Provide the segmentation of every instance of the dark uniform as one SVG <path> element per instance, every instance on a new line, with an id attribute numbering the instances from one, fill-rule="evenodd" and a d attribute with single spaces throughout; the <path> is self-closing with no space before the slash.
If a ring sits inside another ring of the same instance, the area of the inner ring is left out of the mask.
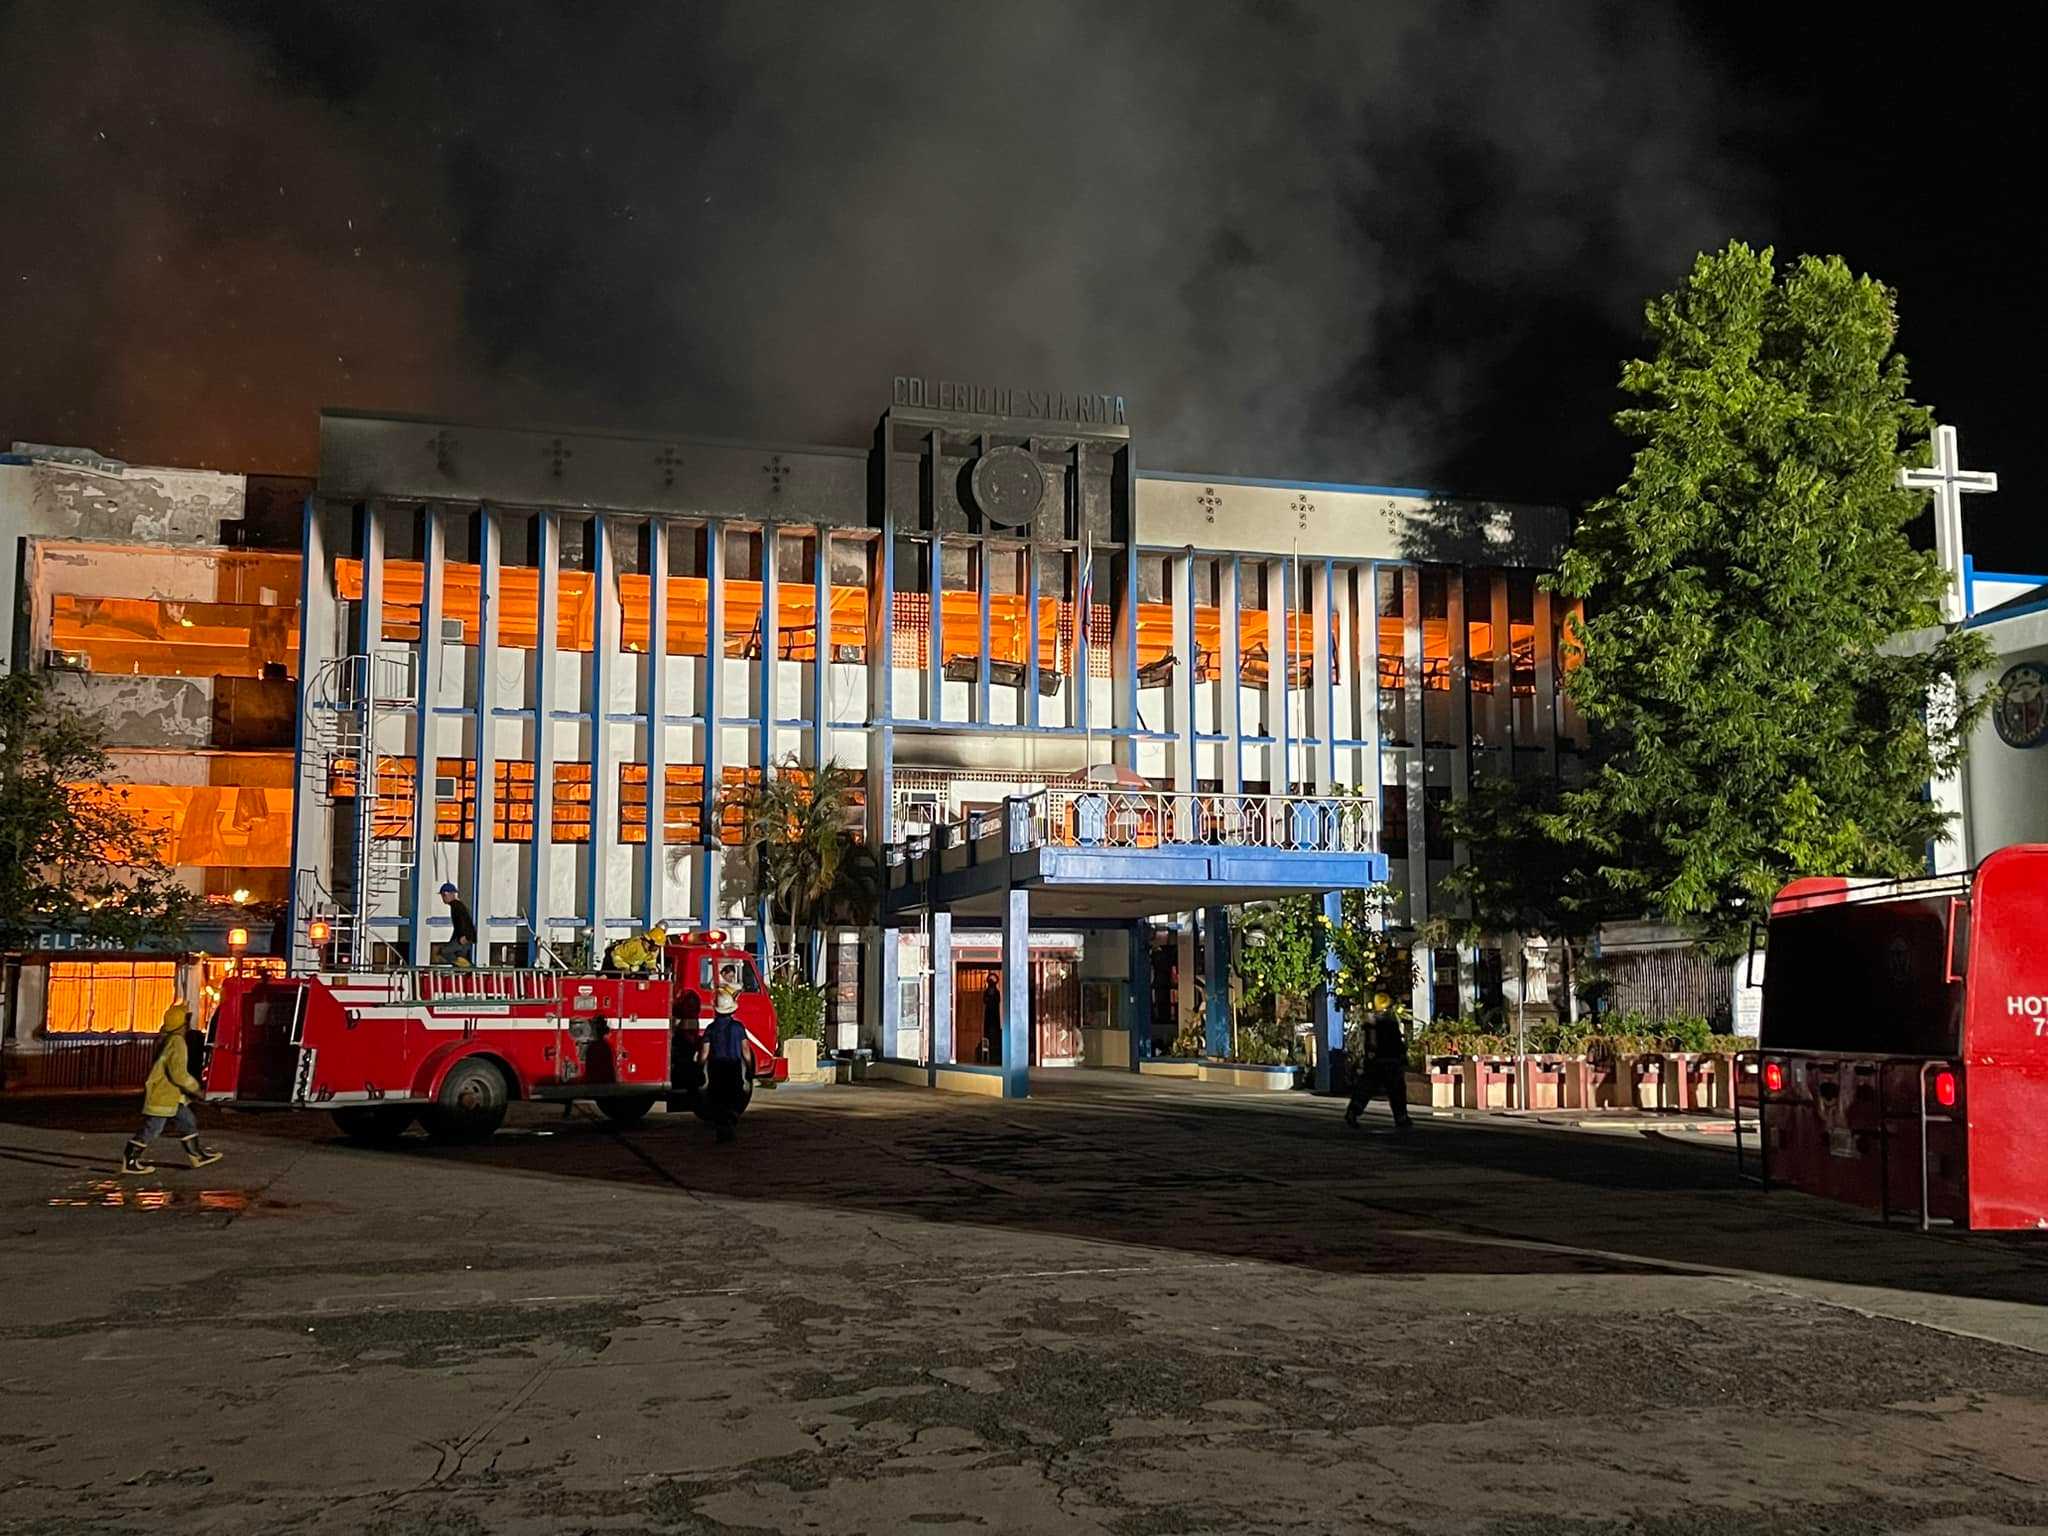
<path id="1" fill-rule="evenodd" d="M 1384 1096 L 1389 1103 L 1397 1129 L 1405 1131 L 1411 1128 L 1406 1099 L 1406 1045 L 1398 1018 L 1389 1010 L 1375 1013 L 1371 1031 L 1371 1058 L 1362 1062 L 1346 1113 L 1346 1123 L 1356 1127 L 1361 1112 L 1376 1094 Z"/>
<path id="2" fill-rule="evenodd" d="M 717 1012 L 706 1035 L 708 1051 L 706 1098 L 718 1142 L 729 1142 L 735 1138 L 740 1101 L 744 1087 L 745 1058 L 747 1047 L 746 1034 L 735 1012 Z"/>
<path id="3" fill-rule="evenodd" d="M 445 886 L 442 895 L 449 909 L 451 931 L 450 940 L 435 947 L 439 964 L 458 966 L 473 966 L 475 962 L 475 947 L 478 935 L 474 917 L 469 905 Z"/>
<path id="4" fill-rule="evenodd" d="M 978 1054 L 978 1061 L 1001 1063 L 1003 1030 L 1002 1001 L 998 980 L 992 975 L 986 980 L 983 996 L 982 1037 Z"/>

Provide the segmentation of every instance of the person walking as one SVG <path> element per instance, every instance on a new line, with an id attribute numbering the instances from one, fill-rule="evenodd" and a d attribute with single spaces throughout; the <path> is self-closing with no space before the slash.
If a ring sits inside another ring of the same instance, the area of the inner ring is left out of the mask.
<path id="1" fill-rule="evenodd" d="M 979 1062 L 1000 1064 L 1002 1044 L 1002 1001 L 999 980 L 992 972 L 986 979 L 983 995 L 982 1035 L 978 1055 Z"/>
<path id="2" fill-rule="evenodd" d="M 472 910 L 462 899 L 457 886 L 445 881 L 439 888 L 440 899 L 449 907 L 451 930 L 450 939 L 435 946 L 435 959 L 441 964 L 465 968 L 474 967 L 477 930 Z"/>
<path id="3" fill-rule="evenodd" d="M 1360 1115 L 1376 1092 L 1387 1099 L 1397 1130 L 1404 1133 L 1412 1129 L 1406 1098 L 1406 1042 L 1389 994 L 1381 993 L 1374 996 L 1369 1059 L 1362 1064 L 1345 1115 L 1346 1125 L 1357 1128 Z"/>
<path id="4" fill-rule="evenodd" d="M 737 989 L 722 982 L 716 993 L 712 1023 L 702 1038 L 699 1056 L 707 1071 L 706 1099 L 718 1143 L 734 1141 L 744 1078 L 747 1038 L 737 1013 Z"/>
<path id="5" fill-rule="evenodd" d="M 203 1089 L 191 1074 L 188 1055 L 189 1009 L 183 1000 L 174 1000 L 166 1010 L 161 1024 L 162 1040 L 144 1087 L 143 1119 L 139 1134 L 124 1147 L 122 1170 L 123 1174 L 147 1174 L 157 1171 L 148 1157 L 148 1145 L 170 1124 L 174 1126 L 192 1168 L 201 1168 L 221 1160 L 222 1154 L 201 1144 L 199 1129 L 188 1100 L 203 1097 Z"/>

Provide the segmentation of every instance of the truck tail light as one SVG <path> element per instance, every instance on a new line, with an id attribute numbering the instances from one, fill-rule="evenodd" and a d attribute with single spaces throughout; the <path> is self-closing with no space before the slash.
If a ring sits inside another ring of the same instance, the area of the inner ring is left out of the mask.
<path id="1" fill-rule="evenodd" d="M 1957 1100 L 1958 1085 L 1955 1073 L 1951 1070 L 1945 1068 L 1937 1071 L 1932 1075 L 1931 1082 L 1932 1096 L 1938 1105 L 1945 1108 L 1954 1106 Z"/>
<path id="2" fill-rule="evenodd" d="M 1762 1078 L 1764 1089 L 1773 1094 L 1782 1092 L 1785 1085 L 1785 1072 L 1782 1063 L 1775 1061 L 1766 1061 L 1762 1070 Z"/>

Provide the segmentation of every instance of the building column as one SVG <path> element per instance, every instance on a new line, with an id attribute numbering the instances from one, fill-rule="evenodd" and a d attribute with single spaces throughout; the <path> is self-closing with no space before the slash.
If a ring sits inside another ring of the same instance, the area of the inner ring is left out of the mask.
<path id="1" fill-rule="evenodd" d="M 470 899 L 479 930 L 475 963 L 487 967 L 491 962 L 495 857 L 496 659 L 498 644 L 502 553 L 501 534 L 496 516 L 486 503 L 477 510 L 479 589 L 476 639 L 473 831 L 470 854 Z"/>
<path id="2" fill-rule="evenodd" d="M 873 984 L 875 1003 L 873 1013 L 876 1023 L 873 1050 L 877 1059 L 894 1055 L 900 1023 L 900 931 L 886 926 L 871 931 L 874 936 L 869 951 L 871 957 L 867 970 Z"/>
<path id="3" fill-rule="evenodd" d="M 1178 916 L 1176 935 L 1176 994 L 1174 1003 L 1173 1038 L 1177 1040 L 1185 1020 L 1196 1006 L 1198 990 L 1196 916 L 1191 910 Z"/>
<path id="4" fill-rule="evenodd" d="M 1127 1036 L 1129 1070 L 1137 1072 L 1143 1060 L 1150 1055 L 1152 1016 L 1151 957 L 1151 924 L 1142 921 L 1132 925 L 1128 933 L 1128 955 L 1125 994 L 1124 1019 Z"/>
<path id="5" fill-rule="evenodd" d="M 610 519 L 600 512 L 591 518 L 592 618 L 591 696 L 589 700 L 589 833 L 586 862 L 592 957 L 601 958 L 607 946 L 607 929 L 611 916 L 607 900 L 611 845 L 617 837 L 615 806 L 617 765 L 610 748 L 611 679 L 623 625 L 615 574 L 616 561 Z"/>
<path id="6" fill-rule="evenodd" d="M 1230 939 L 1228 909 L 1221 907 L 1208 907 L 1202 911 L 1202 941 L 1206 994 L 1204 1027 L 1206 1054 L 1218 1057 L 1227 1056 L 1230 1046 L 1231 1022 L 1228 991 Z"/>
<path id="7" fill-rule="evenodd" d="M 1189 794 L 1195 789 L 1197 776 L 1196 717 L 1196 636 L 1193 594 L 1193 554 L 1191 548 L 1166 560 L 1167 593 L 1172 612 L 1172 652 L 1179 662 L 1169 688 L 1173 703 L 1169 713 L 1175 737 L 1171 751 L 1171 778 L 1173 790 Z"/>
<path id="8" fill-rule="evenodd" d="M 1331 980 L 1338 966 L 1335 952 L 1325 952 L 1324 979 L 1314 990 L 1311 1002 L 1311 1015 L 1318 1045 L 1315 1073 L 1315 1091 L 1324 1094 L 1336 1093 L 1347 1079 L 1342 1069 L 1345 1035 L 1345 1017 L 1335 997 Z M 1333 928 L 1343 922 L 1341 892 L 1325 892 L 1321 898 L 1322 914 Z"/>
<path id="9" fill-rule="evenodd" d="M 893 672 L 894 526 L 886 521 L 870 548 L 866 646 L 868 691 L 866 780 L 868 844 L 880 856 L 895 836 L 893 809 Z M 862 971 L 870 986 L 859 1030 L 871 1016 L 881 1037 L 892 1040 L 896 1009 L 895 931 L 879 924 L 862 932 L 869 958 Z M 885 507 L 890 455 L 884 455 Z"/>
<path id="10" fill-rule="evenodd" d="M 1308 785 L 1317 795 L 1329 795 L 1335 784 L 1335 757 L 1336 721 L 1333 644 L 1334 578 L 1332 561 L 1319 561 L 1311 568 L 1309 597 L 1311 660 L 1309 715 L 1306 731 L 1315 741 L 1308 766 Z"/>
<path id="11" fill-rule="evenodd" d="M 642 849 L 642 906 L 640 918 L 644 930 L 665 921 L 668 914 L 667 881 L 666 807 L 669 578 L 669 524 L 662 518 L 649 520 L 646 543 L 648 581 L 644 727 L 646 841 Z"/>
<path id="12" fill-rule="evenodd" d="M 933 1065 L 932 1082 L 936 1087 L 936 1066 L 955 1062 L 954 971 L 951 912 L 934 910 L 930 915 L 931 1027 L 930 1061 Z"/>
<path id="13" fill-rule="evenodd" d="M 1273 739 L 1268 749 L 1268 768 L 1266 776 L 1270 794 L 1293 794 L 1295 779 L 1292 760 L 1291 727 L 1287 686 L 1291 611 L 1293 601 L 1291 560 L 1270 560 L 1263 563 L 1267 602 L 1265 644 L 1268 656 L 1268 675 L 1265 688 L 1266 718 L 1264 734 Z"/>
<path id="14" fill-rule="evenodd" d="M 443 651 L 441 623 L 445 544 L 441 509 L 431 505 L 422 509 L 423 533 L 422 592 L 420 609 L 418 663 L 416 672 L 413 799 L 414 862 L 410 880 L 407 944 L 412 965 L 427 965 L 432 957 L 430 932 L 434 898 L 429 889 L 440 884 L 434 875 L 437 801 L 438 736 L 435 713 L 439 693 Z"/>
<path id="15" fill-rule="evenodd" d="M 1243 794 L 1243 746 L 1239 635 L 1240 572 L 1237 558 L 1219 558 L 1219 633 L 1221 652 L 1223 717 L 1219 724 L 1225 740 L 1221 743 L 1220 766 L 1223 793 L 1229 797 Z"/>
<path id="16" fill-rule="evenodd" d="M 545 508 L 536 514 L 536 633 L 533 657 L 533 834 L 529 849 L 529 883 L 527 913 L 535 964 L 540 964 L 551 928 L 551 858 L 554 794 L 554 759 L 553 698 L 558 645 L 560 532 L 557 513 Z"/>
<path id="17" fill-rule="evenodd" d="M 724 679 L 726 600 L 724 575 L 726 526 L 721 522 L 711 522 L 706 529 L 704 572 L 706 587 L 705 685 L 698 704 L 703 723 L 699 889 L 696 915 L 701 926 L 719 925 L 718 894 L 722 841 L 723 736 L 720 722 L 724 699 Z"/>
<path id="18" fill-rule="evenodd" d="M 1030 917 L 1028 888 L 1013 886 L 1004 890 L 1002 920 L 1002 964 L 1003 1096 L 1009 1099 L 1029 1097 L 1030 1043 Z"/>
<path id="19" fill-rule="evenodd" d="M 1533 601 L 1536 678 L 1535 712 L 1537 741 L 1542 751 L 1542 772 L 1545 783 L 1555 783 L 1558 769 L 1557 738 L 1557 667 L 1552 594 L 1539 583 Z"/>

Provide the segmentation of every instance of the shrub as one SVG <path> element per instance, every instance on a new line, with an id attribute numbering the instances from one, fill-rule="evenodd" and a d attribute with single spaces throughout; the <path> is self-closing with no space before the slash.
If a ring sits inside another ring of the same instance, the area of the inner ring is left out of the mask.
<path id="1" fill-rule="evenodd" d="M 808 982 L 794 965 L 786 965 L 775 972 L 769 980 L 768 991 L 776 1012 L 780 1040 L 806 1039 L 823 1043 L 827 995 L 826 988 Z"/>

